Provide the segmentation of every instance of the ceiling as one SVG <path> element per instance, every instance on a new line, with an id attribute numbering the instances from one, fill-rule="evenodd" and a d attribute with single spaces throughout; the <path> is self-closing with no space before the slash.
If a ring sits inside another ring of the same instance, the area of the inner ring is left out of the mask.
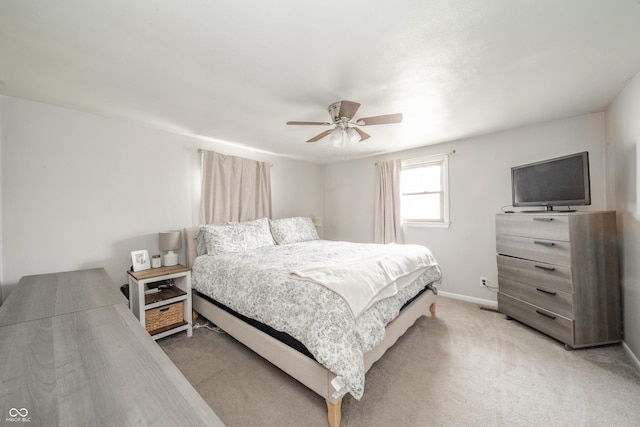
<path id="1" fill-rule="evenodd" d="M 272 153 L 323 163 L 443 142 L 554 119 L 602 111 L 630 78 L 640 71 L 640 0 L 440 0 L 418 1 L 330 0 L 311 2 L 292 0 L 249 1 L 175 0 L 44 1 L 34 0 L 1 0 L 0 5 L 0 93 L 142 123 L 160 129 L 241 145 Z M 402 112 L 403 123 L 363 128 L 372 138 L 348 147 L 348 154 L 331 146 L 327 138 L 313 144 L 304 142 L 327 128 L 310 126 L 285 126 L 287 120 L 328 121 L 328 105 L 343 98 L 362 103 L 357 117 Z"/>

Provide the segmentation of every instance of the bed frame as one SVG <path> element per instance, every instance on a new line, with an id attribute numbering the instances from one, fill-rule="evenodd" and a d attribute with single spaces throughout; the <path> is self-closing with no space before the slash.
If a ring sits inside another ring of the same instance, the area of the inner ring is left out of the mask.
<path id="1" fill-rule="evenodd" d="M 330 427 L 339 427 L 341 419 L 341 409 L 342 397 L 337 399 L 332 396 L 335 390 L 331 383 L 336 375 L 314 360 L 265 333 L 244 322 L 203 298 L 197 292 L 193 292 L 193 309 L 226 332 L 231 336 L 324 398 L 328 408 L 328 419 Z M 398 317 L 387 325 L 384 339 L 375 347 L 364 354 L 364 361 L 365 373 L 408 329 L 428 310 L 434 318 L 436 314 L 435 304 L 436 296 L 433 292 L 426 291 L 403 309 Z M 191 267 L 196 257 L 194 238 L 200 227 L 185 228 L 185 234 L 187 254 L 187 262 Z"/>

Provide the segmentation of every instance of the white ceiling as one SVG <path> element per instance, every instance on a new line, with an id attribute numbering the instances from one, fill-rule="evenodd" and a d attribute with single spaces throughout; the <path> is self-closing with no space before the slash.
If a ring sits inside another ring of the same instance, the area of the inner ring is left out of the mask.
<path id="1" fill-rule="evenodd" d="M 442 142 L 559 118 L 602 111 L 629 79 L 640 70 L 640 0 L 393 0 L 255 1 L 239 0 L 140 0 L 76 1 L 0 0 L 0 93 L 140 122 L 161 129 L 219 140 L 320 163 L 340 160 L 345 155 L 325 138 L 314 145 L 304 142 L 327 128 L 308 126 L 285 126 L 288 120 L 328 121 L 327 105 L 342 98 L 362 103 L 357 117 L 403 112 L 404 123 L 362 128 L 373 137 L 349 148 L 350 158 Z"/>

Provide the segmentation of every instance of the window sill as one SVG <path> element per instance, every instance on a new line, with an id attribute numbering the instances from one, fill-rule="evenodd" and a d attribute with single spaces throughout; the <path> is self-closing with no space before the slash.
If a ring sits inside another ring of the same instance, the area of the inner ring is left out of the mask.
<path id="1" fill-rule="evenodd" d="M 451 222 L 409 222 L 407 221 L 402 223 L 402 227 L 429 228 L 449 228 Z"/>

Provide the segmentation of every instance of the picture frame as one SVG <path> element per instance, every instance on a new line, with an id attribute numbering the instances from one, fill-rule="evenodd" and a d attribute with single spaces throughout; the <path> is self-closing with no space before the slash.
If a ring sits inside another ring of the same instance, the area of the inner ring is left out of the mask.
<path id="1" fill-rule="evenodd" d="M 149 254 L 147 250 L 137 250 L 131 252 L 132 263 L 133 271 L 139 271 L 149 269 L 151 268 Z"/>

